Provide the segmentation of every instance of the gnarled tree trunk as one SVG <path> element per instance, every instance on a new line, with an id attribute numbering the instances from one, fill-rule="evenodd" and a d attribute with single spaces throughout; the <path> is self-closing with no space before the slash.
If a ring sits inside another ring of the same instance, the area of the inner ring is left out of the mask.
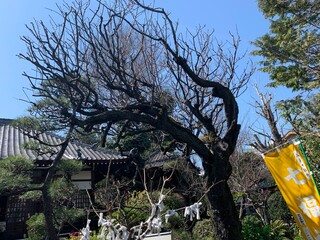
<path id="1" fill-rule="evenodd" d="M 228 162 L 228 154 L 222 151 L 215 155 L 215 166 L 210 165 L 205 168 L 207 173 L 207 187 L 209 190 L 207 194 L 207 198 L 210 205 L 210 212 L 212 215 L 211 217 L 216 231 L 217 237 L 222 240 L 238 240 L 242 239 L 241 234 L 241 225 L 232 195 L 228 185 L 227 180 L 231 172 L 230 165 Z"/>

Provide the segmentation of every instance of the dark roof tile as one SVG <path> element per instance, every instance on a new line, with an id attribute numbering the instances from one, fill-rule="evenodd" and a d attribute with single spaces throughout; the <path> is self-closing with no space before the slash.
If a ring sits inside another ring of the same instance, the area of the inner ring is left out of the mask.
<path id="1" fill-rule="evenodd" d="M 22 131 L 15 127 L 8 125 L 11 120 L 7 119 L 0 119 L 0 159 L 3 159 L 9 156 L 16 155 L 21 155 L 30 159 L 38 161 L 45 161 L 49 162 L 54 159 L 54 155 L 48 153 L 44 154 L 37 154 L 33 151 L 24 147 L 25 143 L 33 141 L 30 137 L 23 133 Z M 64 159 L 77 159 L 84 160 L 86 163 L 105 162 L 105 163 L 111 161 L 114 163 L 122 163 L 130 160 L 129 158 L 118 153 L 113 152 L 102 149 L 94 149 L 88 145 L 75 142 L 70 142 L 64 154 Z M 60 143 L 64 140 L 61 137 L 50 134 L 43 133 L 45 134 L 41 134 L 41 139 L 54 144 Z M 58 151 L 58 147 L 54 150 Z"/>
<path id="2" fill-rule="evenodd" d="M 7 125 L 9 125 L 13 120 L 12 119 L 0 118 L 0 126 Z"/>

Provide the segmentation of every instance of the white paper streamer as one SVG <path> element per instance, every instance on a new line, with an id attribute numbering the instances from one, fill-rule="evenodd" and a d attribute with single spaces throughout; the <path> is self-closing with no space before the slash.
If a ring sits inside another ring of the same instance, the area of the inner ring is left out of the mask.
<path id="1" fill-rule="evenodd" d="M 89 218 L 87 221 L 86 227 L 81 229 L 81 233 L 82 235 L 80 239 L 81 240 L 90 240 L 90 224 L 91 220 Z"/>
<path id="2" fill-rule="evenodd" d="M 195 203 L 192 205 L 185 208 L 184 217 L 190 216 L 189 217 L 190 221 L 193 221 L 193 219 L 195 216 L 197 220 L 200 220 L 200 207 L 202 204 L 200 201 L 199 203 Z"/>

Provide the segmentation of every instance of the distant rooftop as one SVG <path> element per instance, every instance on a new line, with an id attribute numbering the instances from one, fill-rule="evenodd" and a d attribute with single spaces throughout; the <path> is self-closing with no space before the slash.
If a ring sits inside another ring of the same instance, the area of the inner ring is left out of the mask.
<path id="1" fill-rule="evenodd" d="M 21 155 L 28 158 L 36 161 L 38 165 L 45 165 L 49 164 L 55 158 L 55 154 L 58 150 L 58 146 L 54 148 L 53 154 L 47 153 L 41 154 L 37 154 L 35 151 L 25 148 L 25 144 L 31 141 L 36 141 L 17 128 L 9 125 L 12 119 L 8 119 L 0 118 L 0 159 L 8 158 L 6 157 L 16 155 Z M 64 159 L 77 159 L 85 161 L 85 163 L 90 164 L 108 164 L 110 160 L 114 164 L 122 164 L 130 160 L 129 158 L 118 153 L 101 149 L 96 149 L 88 145 L 75 142 L 70 142 L 64 154 Z M 52 144 L 58 144 L 62 142 L 63 138 L 50 134 L 45 133 L 40 135 L 40 140 Z"/>
<path id="2" fill-rule="evenodd" d="M 151 155 L 147 160 L 145 164 L 145 166 L 147 169 L 150 168 L 157 168 L 162 167 L 167 163 L 178 158 L 178 157 L 171 153 L 164 153 L 160 151 L 157 151 L 152 154 Z"/>

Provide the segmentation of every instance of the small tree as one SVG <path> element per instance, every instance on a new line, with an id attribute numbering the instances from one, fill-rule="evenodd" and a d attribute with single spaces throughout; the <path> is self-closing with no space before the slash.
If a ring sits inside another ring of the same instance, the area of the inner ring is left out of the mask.
<path id="1" fill-rule="evenodd" d="M 67 166 L 61 162 L 62 157 L 71 137 L 72 128 L 69 129 L 65 140 L 60 143 L 53 145 L 42 140 L 40 131 L 36 131 L 31 132 L 31 130 L 37 130 L 37 126 L 41 126 L 36 122 L 27 117 L 26 119 L 17 121 L 16 124 L 28 134 L 32 138 L 36 140 L 28 143 L 25 147 L 31 150 L 37 151 L 36 155 L 40 153 L 53 154 L 54 158 L 51 165 L 48 170 L 42 183 L 38 183 L 34 182 L 33 175 L 36 165 L 32 160 L 18 156 L 10 157 L 4 160 L 0 161 L 0 183 L 0 191 L 1 195 L 23 195 L 23 197 L 32 198 L 41 198 L 43 206 L 43 214 L 39 217 L 44 220 L 47 235 L 51 239 L 57 239 L 57 231 L 61 226 L 71 215 L 75 216 L 79 216 L 79 213 L 74 214 L 70 214 L 64 211 L 59 201 L 69 199 L 70 202 L 71 197 L 74 192 L 68 183 L 70 179 L 60 178 L 56 179 L 56 172 L 59 170 L 69 175 L 73 173 L 77 173 L 81 168 L 78 163 L 71 164 L 71 160 L 68 164 L 73 166 Z M 69 197 L 63 194 L 69 191 Z M 39 218 L 35 216 L 34 220 Z M 40 223 L 36 220 L 36 224 Z M 53 147 L 56 150 L 52 151 Z M 46 126 L 48 129 L 49 125 Z"/>
<path id="2" fill-rule="evenodd" d="M 286 236 L 291 235 L 292 238 L 294 236 L 300 239 L 299 233 L 295 233 L 291 225 L 295 226 L 294 222 L 289 210 L 280 193 L 276 191 L 268 192 L 265 198 L 264 196 L 263 208 L 264 206 L 267 219 L 260 221 L 265 225 L 263 226 L 251 217 L 244 219 L 244 227 L 243 232 L 245 237 L 249 239 L 253 239 L 260 235 L 260 232 L 267 235 L 264 237 L 271 236 L 274 238 L 279 237 L 282 239 Z M 254 132 L 255 141 L 250 144 L 255 150 L 261 153 L 265 153 L 269 150 L 286 143 L 292 135 L 290 135 L 284 136 L 280 123 L 280 117 L 272 104 L 273 95 L 267 94 L 263 94 L 257 89 L 260 101 L 256 101 L 258 110 L 257 112 L 268 124 L 270 130 L 270 134 L 252 129 Z M 294 138 L 296 134 L 293 134 Z M 264 141 L 261 140 L 262 137 Z"/>

